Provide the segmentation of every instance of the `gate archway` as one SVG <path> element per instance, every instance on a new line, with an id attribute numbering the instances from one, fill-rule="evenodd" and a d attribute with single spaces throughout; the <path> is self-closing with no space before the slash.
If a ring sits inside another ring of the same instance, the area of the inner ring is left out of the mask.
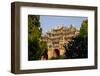
<path id="1" fill-rule="evenodd" d="M 58 49 L 54 49 L 54 57 L 56 57 L 60 56 L 60 50 Z"/>

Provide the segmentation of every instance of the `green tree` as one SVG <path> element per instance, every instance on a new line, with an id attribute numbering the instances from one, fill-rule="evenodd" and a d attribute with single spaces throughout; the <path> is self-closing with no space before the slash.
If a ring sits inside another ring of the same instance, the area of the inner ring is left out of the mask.
<path id="1" fill-rule="evenodd" d="M 83 22 L 82 22 L 79 35 L 72 39 L 73 40 L 69 42 L 67 46 L 67 44 L 64 45 L 64 47 L 66 51 L 65 53 L 66 57 L 67 58 L 87 58 L 88 56 L 88 20 L 83 20 Z"/>
<path id="2" fill-rule="evenodd" d="M 45 41 L 40 41 L 40 46 L 41 50 L 46 49 L 47 49 L 47 42 Z"/>
<path id="3" fill-rule="evenodd" d="M 80 36 L 85 37 L 89 36 L 88 35 L 88 20 L 83 20 L 83 21 L 81 25 L 80 32 Z"/>
<path id="4" fill-rule="evenodd" d="M 39 44 L 39 40 L 41 36 L 42 29 L 40 28 L 40 24 L 39 19 L 40 21 L 40 16 L 36 15 L 28 15 L 28 60 L 38 60 L 40 58 L 41 52 Z"/>
<path id="5" fill-rule="evenodd" d="M 45 58 L 48 59 L 48 51 L 47 42 L 45 41 L 41 41 L 40 44 L 41 52 L 41 56 L 47 57 Z"/>

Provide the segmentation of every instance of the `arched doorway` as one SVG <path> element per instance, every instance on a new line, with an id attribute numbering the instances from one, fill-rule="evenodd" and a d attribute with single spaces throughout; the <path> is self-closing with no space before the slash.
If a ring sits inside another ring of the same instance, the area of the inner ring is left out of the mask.
<path id="1" fill-rule="evenodd" d="M 58 49 L 54 49 L 54 52 L 53 56 L 56 57 L 60 56 L 60 50 Z"/>

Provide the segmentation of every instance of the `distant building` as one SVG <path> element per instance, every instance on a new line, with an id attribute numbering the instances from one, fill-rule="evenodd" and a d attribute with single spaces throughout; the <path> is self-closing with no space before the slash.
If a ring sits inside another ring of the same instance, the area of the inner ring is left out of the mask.
<path id="1" fill-rule="evenodd" d="M 58 26 L 52 29 L 44 35 L 43 34 L 41 39 L 42 41 L 46 41 L 48 46 L 48 59 L 52 58 L 53 57 L 57 57 L 57 55 L 64 55 L 65 51 L 64 46 L 65 42 L 67 45 L 70 40 L 71 42 L 71 39 L 79 34 L 79 32 L 76 28 L 71 25 L 69 26 L 71 27 L 59 26 Z"/>

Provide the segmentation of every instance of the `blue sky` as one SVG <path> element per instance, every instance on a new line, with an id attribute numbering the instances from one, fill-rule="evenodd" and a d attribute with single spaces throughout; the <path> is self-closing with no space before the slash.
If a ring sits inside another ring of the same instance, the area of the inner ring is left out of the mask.
<path id="1" fill-rule="evenodd" d="M 77 28 L 79 29 L 83 20 L 88 18 L 86 17 L 75 17 L 71 16 L 73 17 L 69 16 L 51 16 L 41 15 L 40 18 L 40 22 L 43 33 L 44 33 L 51 29 L 52 28 L 56 27 L 58 25 L 70 26 L 72 24 Z"/>

